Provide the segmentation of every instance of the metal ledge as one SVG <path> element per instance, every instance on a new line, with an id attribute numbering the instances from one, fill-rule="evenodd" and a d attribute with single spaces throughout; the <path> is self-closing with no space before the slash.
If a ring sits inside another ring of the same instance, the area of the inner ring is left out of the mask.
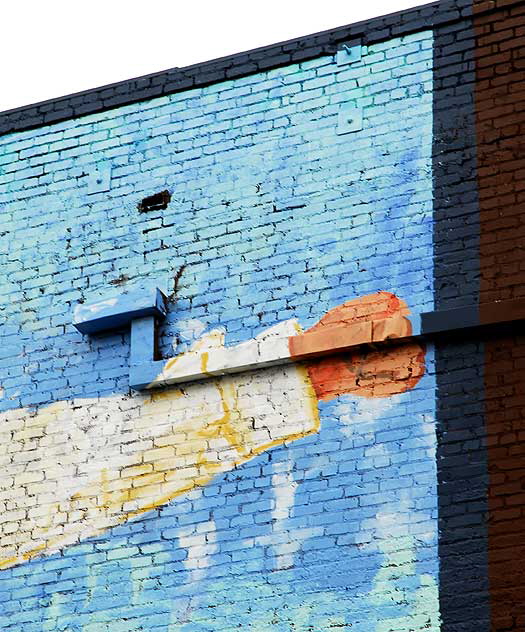
<path id="1" fill-rule="evenodd" d="M 165 296 L 159 289 L 155 288 L 141 288 L 128 293 L 122 293 L 121 295 L 100 300 L 94 303 L 77 305 L 74 313 L 73 324 L 82 334 L 94 334 L 129 326 L 133 320 L 148 316 L 163 319 L 166 314 Z"/>
<path id="2" fill-rule="evenodd" d="M 308 360 L 320 357 L 355 351 L 368 346 L 401 344 L 420 339 L 434 339 L 444 334 L 473 330 L 482 327 L 516 323 L 525 320 L 525 298 L 521 298 L 409 315 L 405 334 L 400 334 L 393 318 L 364 321 L 329 327 L 325 331 L 257 338 L 231 347 L 222 346 L 201 350 L 192 350 L 167 360 L 155 360 L 156 324 L 166 316 L 165 297 L 157 287 L 137 291 L 88 305 L 80 305 L 75 312 L 74 326 L 82 333 L 91 334 L 131 325 L 130 387 L 135 390 L 152 389 L 177 384 Z"/>

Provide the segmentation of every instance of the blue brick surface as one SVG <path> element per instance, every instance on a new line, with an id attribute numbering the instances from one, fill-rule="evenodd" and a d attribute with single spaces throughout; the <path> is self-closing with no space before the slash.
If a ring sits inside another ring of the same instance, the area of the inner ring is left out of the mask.
<path id="1" fill-rule="evenodd" d="M 10 425 L 20 409 L 27 416 L 58 401 L 101 409 L 116 397 L 130 414 L 144 395 L 128 395 L 129 333 L 123 330 L 84 338 L 72 325 L 74 307 L 116 286 L 121 289 L 145 282 L 161 288 L 170 299 L 167 319 L 161 330 L 160 353 L 166 358 L 186 350 L 204 332 L 223 327 L 227 345 L 246 341 L 281 321 L 295 317 L 304 329 L 316 323 L 325 311 L 347 300 L 384 290 L 398 295 L 414 312 L 433 310 L 432 141 L 432 32 L 424 31 L 363 46 L 362 60 L 354 66 L 336 66 L 333 54 L 317 58 L 0 137 L 0 211 L 5 219 L 0 249 L 0 369 L 3 460 L 30 453 L 32 437 L 15 437 Z M 218 474 L 210 483 L 92 538 L 0 571 L 0 630 L 12 631 L 132 632 L 216 632 L 238 629 L 266 632 L 439 630 L 433 348 L 427 346 L 427 372 L 415 390 L 381 400 L 345 396 L 319 405 L 321 428 L 317 434 L 272 449 L 229 472 Z M 363 108 L 363 130 L 347 135 L 336 135 L 339 106 L 350 101 Z M 145 197 L 166 189 L 173 195 L 167 210 L 138 213 L 137 204 Z M 112 168 L 110 191 L 88 194 L 87 177 L 105 165 Z M 286 512 L 278 513 L 281 487 L 290 499 Z M 32 472 L 21 456 L 20 472 Z"/>

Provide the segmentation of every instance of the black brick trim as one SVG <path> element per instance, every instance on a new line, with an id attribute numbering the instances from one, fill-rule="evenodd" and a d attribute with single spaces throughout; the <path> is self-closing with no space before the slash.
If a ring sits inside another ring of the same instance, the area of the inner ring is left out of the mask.
<path id="1" fill-rule="evenodd" d="M 364 43 L 368 44 L 428 29 L 458 20 L 471 14 L 470 0 L 441 0 L 430 4 L 272 45 L 202 63 L 181 68 L 176 68 L 116 83 L 0 113 L 0 135 L 29 129 L 114 108 L 152 98 L 247 75 L 334 53 L 341 42 L 360 36 Z"/>
<path id="2" fill-rule="evenodd" d="M 475 327 L 471 331 L 464 329 L 455 334 L 440 336 L 435 343 L 438 501 L 439 555 L 440 562 L 439 593 L 442 632 L 489 632 L 490 626 L 486 516 L 488 512 L 487 493 L 489 481 L 487 468 L 488 460 L 485 442 L 484 389 L 484 345 L 476 326 L 479 322 L 479 210 L 477 188 L 476 134 L 474 107 L 475 73 L 475 37 L 472 19 L 466 18 L 453 23 L 442 24 L 434 30 L 434 127 L 433 131 L 434 223 L 434 295 L 436 312 L 426 315 L 422 323 L 423 330 L 439 331 L 447 327 Z"/>

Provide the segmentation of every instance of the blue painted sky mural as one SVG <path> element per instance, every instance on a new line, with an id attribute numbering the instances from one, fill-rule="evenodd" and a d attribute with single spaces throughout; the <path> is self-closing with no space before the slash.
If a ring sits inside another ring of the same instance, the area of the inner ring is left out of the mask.
<path id="1" fill-rule="evenodd" d="M 0 572 L 0 629 L 29 631 L 110 632 L 141 630 L 196 632 L 242 629 L 264 632 L 439 630 L 433 349 L 425 348 L 425 373 L 413 388 L 384 398 L 343 395 L 316 404 L 312 424 L 225 470 L 218 467 L 213 475 L 173 498 L 129 518 L 124 524 L 96 522 L 95 505 L 81 505 L 86 499 L 119 493 L 119 485 L 94 469 L 116 449 L 123 469 L 141 465 L 127 460 L 127 451 L 169 450 L 154 424 L 173 426 L 170 388 L 153 395 L 128 392 L 129 334 L 124 331 L 83 338 L 72 326 L 74 306 L 143 282 L 158 285 L 171 298 L 159 349 L 166 360 L 217 334 L 227 346 L 243 343 L 294 320 L 306 331 L 337 305 L 385 291 L 405 301 L 413 314 L 432 309 L 432 34 L 424 32 L 366 47 L 358 65 L 339 66 L 326 57 L 0 138 L 3 155 L 25 150 L 23 167 L 0 195 L 0 207 L 12 217 L 11 237 L 20 244 L 15 258 L 1 258 L 1 292 L 10 313 L 2 324 L 2 355 L 10 361 L 0 374 L 2 416 L 13 447 L 23 455 L 8 474 L 26 491 L 6 494 L 6 512 L 25 510 L 29 525 L 21 540 L 46 528 L 62 544 L 19 558 Z M 263 409 L 268 401 L 300 415 L 309 415 L 278 386 L 278 369 L 268 369 L 267 391 L 252 391 Z M 349 134 L 336 134 L 340 103 L 351 103 L 363 110 L 363 129 Z M 166 189 L 172 194 L 166 210 L 139 214 L 136 204 L 145 196 Z M 109 190 L 89 194 L 87 179 L 93 168 L 112 170 Z M 55 485 L 55 502 L 41 492 L 48 505 L 40 511 L 29 486 L 51 480 Z M 12 550 L 14 537 L 5 525 L 1 550 Z M 87 485 L 96 479 L 100 487 L 81 496 L 78 479 Z M 62 523 L 85 525 L 65 538 Z M 192 460 L 179 449 L 182 466 L 191 468 Z M 159 471 L 146 468 L 135 475 L 153 477 Z M 216 405 L 203 386 L 203 401 Z M 197 385 L 181 390 L 190 397 Z"/>

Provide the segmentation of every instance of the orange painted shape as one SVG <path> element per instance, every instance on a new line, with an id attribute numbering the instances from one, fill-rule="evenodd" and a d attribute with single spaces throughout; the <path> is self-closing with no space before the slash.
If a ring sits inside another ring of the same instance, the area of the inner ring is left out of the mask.
<path id="1" fill-rule="evenodd" d="M 418 344 L 404 344 L 398 347 L 380 351 L 361 351 L 324 358 L 308 363 L 307 368 L 314 390 L 319 400 L 328 401 L 338 396 L 347 394 L 364 397 L 387 397 L 413 389 L 424 374 L 424 347 Z"/>
<path id="2" fill-rule="evenodd" d="M 331 327 L 356 323 L 358 321 L 373 321 L 377 320 L 388 319 L 394 316 L 404 316 L 409 315 L 410 311 L 405 301 L 399 298 L 390 292 L 381 291 L 374 294 L 369 295 L 350 300 L 330 310 L 321 318 L 319 322 L 308 330 L 307 333 L 316 331 Z"/>
<path id="3" fill-rule="evenodd" d="M 299 359 L 332 351 L 336 351 L 362 344 L 370 343 L 372 340 L 372 323 L 364 321 L 330 327 L 325 329 L 303 334 L 289 338 L 289 345 L 291 356 Z"/>
<path id="4" fill-rule="evenodd" d="M 331 310 L 315 325 L 303 334 L 289 339 L 290 356 L 298 359 L 334 351 L 334 356 L 308 360 L 307 368 L 317 399 L 326 401 L 344 394 L 350 394 L 367 397 L 386 397 L 413 389 L 425 371 L 424 359 L 425 349 L 420 343 L 406 342 L 384 350 L 362 349 L 352 349 L 344 353 L 344 348 L 395 338 L 408 338 L 412 332 L 411 324 L 408 318 L 409 310 L 405 302 L 389 292 L 379 292 L 349 301 Z"/>
<path id="5" fill-rule="evenodd" d="M 412 330 L 410 321 L 401 313 L 397 313 L 386 319 L 372 320 L 372 342 L 381 342 L 390 339 L 410 337 Z"/>

